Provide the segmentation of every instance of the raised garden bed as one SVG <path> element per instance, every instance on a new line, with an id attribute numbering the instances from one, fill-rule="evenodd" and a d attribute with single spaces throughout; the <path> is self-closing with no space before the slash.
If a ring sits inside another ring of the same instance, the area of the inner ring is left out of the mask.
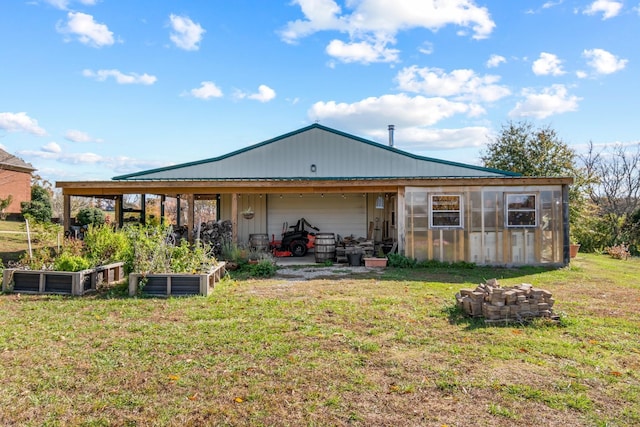
<path id="1" fill-rule="evenodd" d="M 2 288 L 4 292 L 27 293 L 58 294 L 79 296 L 87 293 L 96 291 L 98 284 L 110 284 L 124 280 L 123 263 L 115 263 L 77 272 L 70 272 L 46 270 L 35 270 L 5 269 L 4 272 Z"/>
<path id="2" fill-rule="evenodd" d="M 219 282 L 224 275 L 226 270 L 224 261 L 215 266 L 209 273 L 196 274 L 180 273 L 167 273 L 147 274 L 131 273 L 129 276 L 129 294 L 132 296 L 136 295 L 141 287 L 140 291 L 143 295 L 163 297 L 175 296 L 208 295 L 213 291 L 215 283 Z"/>

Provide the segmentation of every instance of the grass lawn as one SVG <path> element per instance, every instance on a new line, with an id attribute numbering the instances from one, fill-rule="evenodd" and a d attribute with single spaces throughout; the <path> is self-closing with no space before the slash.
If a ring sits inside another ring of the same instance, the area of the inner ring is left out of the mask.
<path id="1" fill-rule="evenodd" d="M 224 280 L 210 297 L 159 299 L 122 297 L 118 290 L 88 297 L 71 297 L 0 294 L 0 425 L 171 426 L 231 425 L 494 426 L 631 426 L 640 424 L 640 305 L 639 260 L 618 261 L 605 256 L 580 254 L 570 267 L 559 269 L 474 269 L 386 270 L 383 275 L 350 277 L 340 280 L 300 280 L 281 278 L 258 280 Z M 504 286 L 525 282 L 552 291 L 556 300 L 555 311 L 563 316 L 559 325 L 540 321 L 529 325 L 487 326 L 481 321 L 464 318 L 454 309 L 454 295 L 458 290 L 496 276 Z"/>

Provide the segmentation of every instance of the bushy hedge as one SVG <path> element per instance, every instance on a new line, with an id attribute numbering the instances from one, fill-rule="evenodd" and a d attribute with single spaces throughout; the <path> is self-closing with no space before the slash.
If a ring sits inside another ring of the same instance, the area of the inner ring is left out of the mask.
<path id="1" fill-rule="evenodd" d="M 99 226 L 104 224 L 106 219 L 104 212 L 100 209 L 93 207 L 88 208 L 81 208 L 76 217 L 77 222 L 81 225 L 88 225 Z"/>

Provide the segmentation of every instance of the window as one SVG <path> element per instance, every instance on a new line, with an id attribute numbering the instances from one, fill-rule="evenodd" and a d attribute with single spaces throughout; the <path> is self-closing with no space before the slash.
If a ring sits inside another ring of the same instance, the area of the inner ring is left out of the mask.
<path id="1" fill-rule="evenodd" d="M 459 228 L 463 226 L 462 221 L 462 199 L 460 195 L 432 195 L 430 199 L 431 204 L 430 227 L 452 227 Z"/>
<path id="2" fill-rule="evenodd" d="M 506 207 L 507 227 L 533 227 L 537 226 L 536 203 L 536 194 L 506 194 Z"/>

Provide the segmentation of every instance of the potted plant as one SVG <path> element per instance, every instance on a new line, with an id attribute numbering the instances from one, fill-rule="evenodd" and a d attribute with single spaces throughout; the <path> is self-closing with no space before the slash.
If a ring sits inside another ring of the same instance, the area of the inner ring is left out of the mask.
<path id="1" fill-rule="evenodd" d="M 245 210 L 241 212 L 243 217 L 248 220 L 253 219 L 253 218 L 255 214 L 251 207 L 250 207 Z"/>
<path id="2" fill-rule="evenodd" d="M 574 258 L 577 256 L 580 246 L 580 244 L 575 242 L 570 244 L 570 258 Z"/>
<path id="3" fill-rule="evenodd" d="M 381 245 L 377 252 L 375 257 L 365 257 L 364 259 L 365 267 L 381 267 L 383 268 L 387 266 L 387 258 L 384 253 Z"/>

